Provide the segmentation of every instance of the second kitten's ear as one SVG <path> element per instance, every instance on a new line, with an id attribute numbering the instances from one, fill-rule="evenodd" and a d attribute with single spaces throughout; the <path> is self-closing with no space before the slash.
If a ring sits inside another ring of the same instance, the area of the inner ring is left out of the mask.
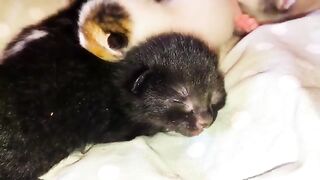
<path id="1" fill-rule="evenodd" d="M 116 2 L 94 1 L 90 1 L 84 5 L 81 10 L 78 25 L 79 23 L 79 37 L 81 46 L 83 47 L 93 54 L 102 59 L 106 61 L 113 62 L 117 61 L 123 58 L 126 49 L 129 44 L 132 26 L 132 22 L 128 14 L 125 9 Z"/>

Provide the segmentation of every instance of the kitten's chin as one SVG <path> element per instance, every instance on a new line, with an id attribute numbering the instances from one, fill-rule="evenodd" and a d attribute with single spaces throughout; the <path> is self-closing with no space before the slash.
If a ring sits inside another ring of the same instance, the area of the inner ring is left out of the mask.
<path id="1" fill-rule="evenodd" d="M 189 129 L 177 131 L 176 132 L 188 137 L 197 136 L 203 132 L 204 128 L 196 128 L 198 129 L 191 130 Z"/>
<path id="2" fill-rule="evenodd" d="M 191 132 L 192 136 L 197 136 L 202 133 L 204 129 L 203 128 L 199 128 L 199 129 L 192 131 Z"/>

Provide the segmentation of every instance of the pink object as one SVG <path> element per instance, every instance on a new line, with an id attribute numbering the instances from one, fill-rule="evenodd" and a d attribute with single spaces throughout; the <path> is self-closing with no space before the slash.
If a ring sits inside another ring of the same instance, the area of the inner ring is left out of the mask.
<path id="1" fill-rule="evenodd" d="M 237 31 L 244 33 L 248 33 L 252 31 L 258 27 L 259 25 L 257 21 L 253 18 L 246 14 L 238 14 L 240 15 L 236 15 L 235 20 L 235 26 Z"/>

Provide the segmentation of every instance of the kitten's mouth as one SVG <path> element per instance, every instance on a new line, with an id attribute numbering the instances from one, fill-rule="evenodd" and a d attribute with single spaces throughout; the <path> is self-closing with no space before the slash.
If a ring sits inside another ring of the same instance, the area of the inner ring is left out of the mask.
<path id="1" fill-rule="evenodd" d="M 214 120 L 210 120 L 198 119 L 198 120 L 189 124 L 190 123 L 182 123 L 177 126 L 171 130 L 175 130 L 174 131 L 188 137 L 197 136 L 203 132 L 205 128 L 209 128 L 213 121 Z"/>
<path id="2" fill-rule="evenodd" d="M 198 129 L 191 131 L 191 135 L 193 136 L 197 136 L 203 132 L 204 128 L 198 128 Z"/>
<path id="3" fill-rule="evenodd" d="M 197 136 L 203 132 L 204 128 L 202 127 L 196 127 L 198 128 L 189 129 L 185 129 L 175 130 L 176 132 L 188 137 Z"/>

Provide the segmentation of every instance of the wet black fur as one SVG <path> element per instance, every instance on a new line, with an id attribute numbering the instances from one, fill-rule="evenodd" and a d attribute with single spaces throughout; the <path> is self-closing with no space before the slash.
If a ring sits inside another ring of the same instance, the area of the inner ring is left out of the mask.
<path id="1" fill-rule="evenodd" d="M 77 37 L 77 26 L 78 12 L 82 2 L 78 1 L 74 5 L 37 25 L 26 28 L 13 42 L 9 44 L 8 49 L 34 29 L 47 31 L 49 35 L 31 42 L 21 51 L 15 54 L 8 56 L 0 67 L 0 179 L 16 180 L 35 179 L 76 149 L 82 148 L 87 144 L 129 140 L 139 135 L 151 135 L 164 130 L 163 127 L 153 126 L 153 122 L 139 121 L 139 117 L 143 118 L 149 116 L 136 112 L 132 112 L 133 106 L 140 106 L 139 95 L 147 89 L 158 88 L 162 91 L 166 91 L 165 87 L 160 86 L 162 77 L 157 76 L 157 73 L 150 76 L 146 83 L 139 84 L 135 88 L 135 80 L 139 75 L 152 67 L 160 68 L 160 75 L 166 72 L 178 75 L 171 81 L 178 81 L 190 72 L 194 78 L 188 77 L 187 81 L 193 79 L 195 85 L 211 74 L 220 87 L 224 92 L 221 78 L 216 71 L 215 57 L 202 42 L 192 38 L 176 34 L 166 35 L 152 39 L 145 44 L 134 49 L 129 53 L 127 58 L 120 63 L 108 63 L 97 58 L 80 46 Z M 177 62 L 162 60 L 170 57 L 180 57 Z M 181 53 L 175 54 L 182 48 L 186 49 Z M 190 54 L 199 52 L 200 56 Z M 197 86 L 207 86 L 201 83 Z M 155 98 L 150 95 L 150 99 Z M 148 49 L 150 46 L 155 48 Z"/>

